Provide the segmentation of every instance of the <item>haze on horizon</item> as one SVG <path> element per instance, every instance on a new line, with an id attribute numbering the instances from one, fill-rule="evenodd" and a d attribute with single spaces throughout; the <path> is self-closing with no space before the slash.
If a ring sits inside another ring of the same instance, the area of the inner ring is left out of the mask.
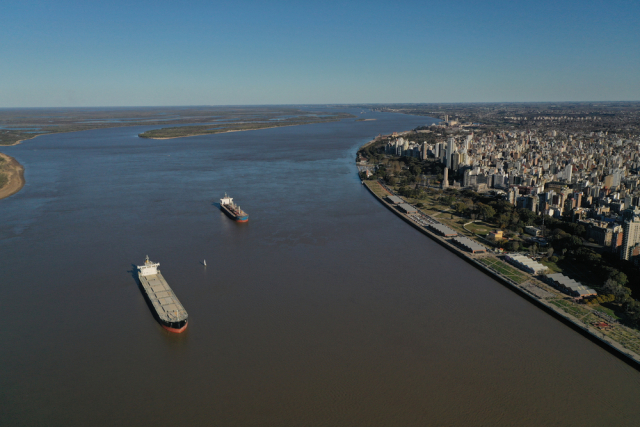
<path id="1" fill-rule="evenodd" d="M 460 102 L 608 101 L 640 101 L 640 2 L 618 0 L 614 1 L 549 1 L 521 3 L 504 1 L 418 2 L 359 1 L 314 3 L 241 1 L 232 3 L 194 1 L 184 6 L 168 1 L 116 1 L 98 4 L 75 1 L 11 1 L 0 4 L 3 65 L 0 69 L 0 108 L 27 107 L 217 105 Z"/>

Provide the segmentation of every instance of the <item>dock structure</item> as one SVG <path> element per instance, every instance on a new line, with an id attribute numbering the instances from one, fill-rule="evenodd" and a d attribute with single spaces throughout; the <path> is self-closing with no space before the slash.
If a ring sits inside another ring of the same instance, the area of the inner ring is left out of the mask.
<path id="1" fill-rule="evenodd" d="M 472 253 L 478 253 L 487 251 L 486 247 L 468 238 L 461 236 L 459 236 L 452 239 L 455 244 L 460 247 Z"/>
<path id="2" fill-rule="evenodd" d="M 539 274 L 545 272 L 549 268 L 525 256 L 518 254 L 508 254 L 504 257 L 506 261 L 522 270 L 532 274 Z"/>
<path id="3" fill-rule="evenodd" d="M 596 291 L 583 285 L 576 281 L 560 273 L 554 273 L 546 276 L 549 284 L 565 293 L 581 299 L 588 296 L 593 296 L 598 295 Z"/>
<path id="4" fill-rule="evenodd" d="M 407 203 L 402 203 L 398 205 L 397 204 L 398 209 L 402 212 L 408 214 L 415 214 L 417 213 L 417 209 L 411 205 Z"/>
<path id="5" fill-rule="evenodd" d="M 389 195 L 390 196 L 386 196 L 386 200 L 391 204 L 398 205 L 404 203 L 404 202 L 401 198 L 397 196 Z"/>
<path id="6" fill-rule="evenodd" d="M 456 231 L 442 224 L 438 223 L 433 223 L 428 225 L 428 228 L 432 231 L 439 235 L 446 237 L 451 237 L 459 235 Z"/>

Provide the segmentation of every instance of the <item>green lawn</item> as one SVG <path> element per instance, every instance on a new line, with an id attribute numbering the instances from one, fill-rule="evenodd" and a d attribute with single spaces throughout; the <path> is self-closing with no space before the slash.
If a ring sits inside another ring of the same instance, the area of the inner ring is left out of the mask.
<path id="1" fill-rule="evenodd" d="M 479 261 L 482 263 L 490 267 L 502 275 L 510 279 L 519 284 L 525 282 L 528 278 L 526 275 L 515 268 L 509 265 L 502 261 L 489 257 L 479 259 Z"/>
<path id="2" fill-rule="evenodd" d="M 547 267 L 554 272 L 558 273 L 562 273 L 563 269 L 559 267 L 556 263 L 549 261 L 539 260 L 540 263 Z"/>
<path id="3" fill-rule="evenodd" d="M 496 227 L 485 223 L 471 223 L 466 226 L 466 228 L 476 234 L 483 235 L 481 236 L 486 236 L 489 232 L 493 231 Z"/>
<path id="4" fill-rule="evenodd" d="M 616 319 L 620 319 L 620 317 L 615 314 L 615 311 L 609 308 L 605 307 L 601 305 L 600 305 L 593 306 L 593 309 L 606 314 Z"/>
<path id="5" fill-rule="evenodd" d="M 380 185 L 377 181 L 371 180 L 367 180 L 363 182 L 365 183 L 365 185 L 375 194 L 380 197 L 384 197 L 390 194 L 382 187 Z"/>
<path id="6" fill-rule="evenodd" d="M 580 318 L 585 316 L 589 314 L 589 310 L 581 307 L 575 303 L 561 299 L 556 299 L 549 301 L 554 305 L 562 309 L 566 312 L 574 316 L 575 317 Z"/>

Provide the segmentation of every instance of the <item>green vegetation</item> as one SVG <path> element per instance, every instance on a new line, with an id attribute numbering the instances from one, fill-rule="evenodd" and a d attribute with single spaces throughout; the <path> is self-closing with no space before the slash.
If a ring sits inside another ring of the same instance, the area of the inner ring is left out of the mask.
<path id="1" fill-rule="evenodd" d="M 489 224 L 480 222 L 480 223 L 475 222 L 466 225 L 466 228 L 472 232 L 480 235 L 485 236 L 495 228 L 496 227 L 493 227 Z"/>
<path id="2" fill-rule="evenodd" d="M 566 312 L 580 319 L 591 313 L 588 309 L 581 307 L 573 302 L 562 299 L 554 299 L 549 301 L 552 304 L 562 309 Z"/>
<path id="3" fill-rule="evenodd" d="M 475 235 L 484 236 L 493 229 L 502 229 L 505 233 L 505 239 L 495 244 L 511 251 L 526 250 L 532 255 L 542 255 L 541 262 L 555 272 L 561 272 L 601 292 L 606 281 L 611 280 L 621 287 L 621 292 L 610 292 L 618 295 L 617 302 L 624 306 L 625 323 L 640 326 L 640 302 L 635 301 L 640 297 L 640 281 L 629 281 L 628 277 L 637 277 L 638 273 L 634 265 L 627 261 L 621 261 L 614 253 L 598 253 L 591 247 L 583 244 L 586 233 L 584 226 L 570 222 L 569 218 L 559 219 L 546 216 L 544 218 L 529 210 L 517 208 L 502 198 L 489 193 L 480 194 L 468 189 L 458 190 L 451 188 L 444 190 L 433 188 L 441 178 L 442 165 L 433 161 L 423 161 L 413 158 L 386 157 L 380 150 L 386 140 L 380 137 L 377 142 L 360 151 L 360 155 L 367 157 L 373 152 L 373 159 L 378 159 L 378 170 L 372 178 L 381 180 L 394 187 L 398 193 L 414 204 L 421 203 L 423 212 L 436 216 L 438 220 L 463 233 L 462 224 L 481 219 L 483 224 L 472 223 L 465 227 Z M 523 234 L 526 226 L 542 227 L 549 246 L 540 247 Z"/>
<path id="4" fill-rule="evenodd" d="M 362 182 L 366 183 L 365 184 L 373 193 L 382 198 L 388 195 L 388 194 L 380 185 L 377 181 L 366 180 Z"/>
<path id="5" fill-rule="evenodd" d="M 513 281 L 519 284 L 524 282 L 529 279 L 525 274 L 513 267 L 500 260 L 490 257 L 480 258 L 479 261 L 484 264 L 496 271 L 500 274 Z"/>
<path id="6" fill-rule="evenodd" d="M 557 273 L 562 273 L 563 270 L 553 261 L 553 258 L 556 258 L 556 262 L 558 257 L 552 257 L 548 259 L 546 258 L 539 260 L 540 263 L 549 268 L 552 272 Z"/>
<path id="7" fill-rule="evenodd" d="M 8 182 L 8 178 L 7 174 L 3 172 L 7 164 L 6 159 L 2 157 L 0 157 L 0 188 L 3 188 Z"/>

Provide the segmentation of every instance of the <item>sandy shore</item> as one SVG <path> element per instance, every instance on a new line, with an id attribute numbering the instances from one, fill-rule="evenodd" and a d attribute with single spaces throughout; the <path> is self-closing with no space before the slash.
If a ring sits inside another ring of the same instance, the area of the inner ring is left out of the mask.
<path id="1" fill-rule="evenodd" d="M 25 141 L 27 141 L 43 135 L 48 135 L 46 134 L 37 134 L 39 135 L 35 135 L 32 137 L 19 140 L 11 144 L 1 145 L 0 146 L 0 147 L 7 146 L 14 146 L 19 144 Z"/>
<path id="2" fill-rule="evenodd" d="M 2 163 L 2 172 L 8 176 L 8 181 L 6 185 L 0 189 L 0 199 L 8 197 L 16 193 L 22 189 L 25 184 L 24 171 L 24 167 L 13 158 L 4 154 L 0 153 L 0 157 L 7 161 Z"/>

